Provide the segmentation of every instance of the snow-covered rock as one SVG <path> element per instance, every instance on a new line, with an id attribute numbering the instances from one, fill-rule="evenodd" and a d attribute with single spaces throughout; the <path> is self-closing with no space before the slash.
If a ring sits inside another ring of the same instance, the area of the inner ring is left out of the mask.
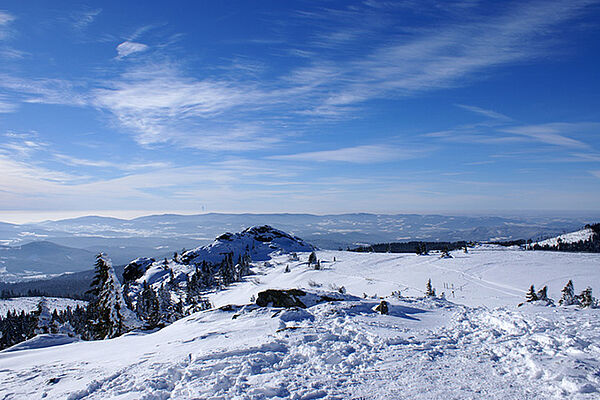
<path id="1" fill-rule="evenodd" d="M 136 280 L 142 277 L 150 266 L 150 265 L 156 261 L 154 258 L 140 257 L 127 264 L 124 269 L 123 276 L 124 283 L 131 281 Z"/>
<path id="2" fill-rule="evenodd" d="M 187 251 L 181 256 L 181 260 L 185 263 L 192 263 L 202 261 L 206 261 L 215 264 L 220 263 L 227 253 L 232 253 L 234 260 L 241 256 L 248 254 L 253 261 L 266 261 L 270 259 L 270 255 L 275 252 L 280 253 L 305 252 L 314 250 L 314 247 L 301 239 L 267 225 L 252 227 L 238 233 L 226 233 L 219 236 L 212 244 Z"/>
<path id="3" fill-rule="evenodd" d="M 248 257 L 254 262 L 262 262 L 267 265 L 272 256 L 293 253 L 314 251 L 314 247 L 303 240 L 267 225 L 252 227 L 238 233 L 225 233 L 216 238 L 213 243 L 190 250 L 172 259 L 156 260 L 148 258 L 139 258 L 131 262 L 125 269 L 128 276 L 127 294 L 134 308 L 145 283 L 150 285 L 153 289 L 157 290 L 168 282 L 172 283 L 173 301 L 177 302 L 183 298 L 183 292 L 177 293 L 181 288 L 187 284 L 189 278 L 201 268 L 203 263 L 207 264 L 212 274 L 217 273 L 216 268 L 228 256 L 235 264 L 243 257 Z M 134 281 L 130 279 L 137 276 Z"/>

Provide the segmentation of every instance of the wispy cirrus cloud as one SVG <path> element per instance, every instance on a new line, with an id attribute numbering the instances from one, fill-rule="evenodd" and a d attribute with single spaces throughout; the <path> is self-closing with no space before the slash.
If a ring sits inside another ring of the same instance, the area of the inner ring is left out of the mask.
<path id="1" fill-rule="evenodd" d="M 53 157 L 57 160 L 65 164 L 72 166 L 76 166 L 100 168 L 107 168 L 125 171 L 132 171 L 148 169 L 168 168 L 172 165 L 170 163 L 166 162 L 121 162 L 102 160 L 96 160 L 74 157 L 74 156 L 58 153 L 52 153 Z"/>
<path id="2" fill-rule="evenodd" d="M 136 42 L 130 41 L 126 41 L 119 44 L 116 49 L 118 54 L 117 58 L 124 58 L 132 54 L 146 51 L 149 47 L 148 45 Z"/>
<path id="3" fill-rule="evenodd" d="M 560 122 L 558 123 L 551 123 L 510 127 L 501 129 L 502 132 L 510 133 L 524 136 L 543 143 L 562 147 L 573 148 L 589 148 L 589 145 L 579 140 L 566 136 L 566 134 L 574 134 L 582 132 L 580 131 L 600 130 L 600 123 L 572 123 Z"/>
<path id="4" fill-rule="evenodd" d="M 69 21 L 76 30 L 82 30 L 86 28 L 95 21 L 98 15 L 102 14 L 102 9 L 88 9 L 79 11 L 75 11 L 71 13 L 69 17 Z"/>
<path id="5" fill-rule="evenodd" d="M 280 139 L 263 134 L 260 124 L 253 119 L 241 117 L 239 113 L 260 109 L 264 103 L 269 102 L 269 94 L 247 84 L 208 79 L 201 80 L 183 75 L 176 65 L 162 64 L 137 66 L 116 79 L 106 83 L 105 87 L 93 90 L 91 94 L 93 104 L 112 113 L 120 125 L 131 133 L 141 145 L 150 145 L 164 143 L 171 143 L 209 150 L 250 150 L 267 147 Z M 240 116 L 239 120 L 233 117 Z"/>
<path id="6" fill-rule="evenodd" d="M 424 155 L 425 151 L 421 150 L 409 149 L 397 146 L 375 145 L 363 145 L 359 146 L 342 148 L 331 150 L 308 152 L 286 155 L 271 156 L 270 159 L 293 161 L 326 162 L 340 162 L 362 164 L 369 164 L 411 159 L 420 157 Z"/>
<path id="7" fill-rule="evenodd" d="M 85 90 L 87 83 L 61 79 L 50 79 L 46 78 L 34 79 L 27 79 L 5 74 L 0 74 L 0 88 L 6 93 L 4 98 L 9 98 L 15 106 L 22 103 L 61 104 L 61 105 L 84 106 L 89 104 Z M 11 94 L 10 98 L 7 94 Z"/>
<path id="8" fill-rule="evenodd" d="M 4 96 L 0 95 L 0 113 L 10 113 L 16 111 L 18 108 L 18 104 L 17 104 L 6 96 Z"/>
<path id="9" fill-rule="evenodd" d="M 499 120 L 508 121 L 512 119 L 505 115 L 492 110 L 490 110 L 476 106 L 460 104 L 456 104 L 457 107 L 461 108 L 486 117 Z"/>
<path id="10" fill-rule="evenodd" d="M 0 11 L 0 40 L 1 40 L 5 39 L 8 35 L 9 32 L 8 29 L 9 24 L 16 19 L 13 15 L 5 11 L 1 10 Z"/>
<path id="11" fill-rule="evenodd" d="M 307 84 L 307 77 L 313 82 L 323 82 L 318 85 L 326 94 L 316 109 L 330 109 L 329 114 L 342 111 L 347 106 L 386 96 L 402 96 L 424 91 L 464 85 L 474 79 L 480 79 L 479 73 L 498 66 L 528 61 L 549 54 L 557 43 L 554 36 L 549 34 L 558 26 L 580 15 L 590 5 L 597 2 L 590 0 L 580 0 L 571 2 L 554 1 L 548 2 L 519 3 L 501 15 L 491 16 L 477 13 L 477 8 L 467 10 L 467 14 L 437 28 L 409 27 L 399 31 L 389 39 L 357 58 L 347 58 L 343 61 L 333 62 L 326 57 L 313 62 L 308 66 L 293 72 L 291 76 L 299 84 Z M 339 12 L 331 15 L 339 19 Z"/>

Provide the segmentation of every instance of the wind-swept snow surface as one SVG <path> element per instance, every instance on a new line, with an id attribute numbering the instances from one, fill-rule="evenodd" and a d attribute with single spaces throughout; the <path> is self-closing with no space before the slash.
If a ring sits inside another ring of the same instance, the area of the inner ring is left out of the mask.
<path id="1" fill-rule="evenodd" d="M 304 309 L 280 309 L 253 305 L 225 307 L 196 313 L 154 333 L 132 333 L 112 340 L 74 343 L 48 348 L 0 353 L 0 398 L 105 399 L 398 399 L 596 399 L 600 394 L 600 310 L 529 305 L 517 308 L 530 284 L 548 285 L 550 297 L 556 297 L 568 279 L 573 279 L 577 292 L 589 285 L 598 289 L 600 255 L 522 251 L 483 246 L 465 253 L 454 251 L 452 260 L 431 256 L 334 252 L 317 252 L 324 270 L 315 271 L 306 264 L 308 253 L 301 254 L 301 261 L 290 261 L 286 255 L 276 256 L 267 267 L 261 263 L 245 281 L 210 296 L 215 306 L 249 303 L 249 297 L 269 288 L 302 288 L 308 292 L 347 292 L 342 301 L 319 303 Z M 439 294 L 444 291 L 448 300 L 411 297 L 421 294 L 429 277 Z M 383 295 L 391 306 L 387 316 L 372 311 Z M 399 290 L 405 298 L 390 293 Z"/>

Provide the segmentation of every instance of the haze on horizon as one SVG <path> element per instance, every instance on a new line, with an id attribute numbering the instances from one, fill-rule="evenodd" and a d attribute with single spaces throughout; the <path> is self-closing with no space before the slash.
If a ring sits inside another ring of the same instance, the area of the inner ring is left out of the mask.
<path id="1" fill-rule="evenodd" d="M 0 5 L 0 221 L 27 222 L 94 214 L 129 218 L 156 213 L 255 212 L 343 213 L 347 212 L 477 214 L 505 214 L 525 212 L 599 214 L 600 176 L 599 130 L 600 84 L 597 67 L 600 57 L 600 2 L 595 0 L 482 2 L 462 1 L 266 2 L 185 2 L 175 6 L 149 2 L 102 2 L 98 7 L 71 1 L 58 6 L 39 1 L 8 0 Z"/>

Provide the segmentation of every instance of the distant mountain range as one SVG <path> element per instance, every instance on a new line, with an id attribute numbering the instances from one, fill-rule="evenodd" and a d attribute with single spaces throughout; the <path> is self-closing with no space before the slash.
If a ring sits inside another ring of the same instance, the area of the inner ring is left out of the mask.
<path id="1" fill-rule="evenodd" d="M 26 275 L 71 272 L 89 269 L 93 264 L 93 255 L 101 251 L 108 253 L 117 266 L 140 256 L 160 258 L 171 255 L 175 252 L 210 243 L 217 236 L 227 232 L 238 232 L 255 225 L 269 225 L 303 238 L 308 242 L 323 249 L 335 249 L 367 244 L 416 240 L 423 241 L 491 241 L 521 239 L 542 239 L 578 229 L 587 223 L 594 222 L 581 218 L 512 218 L 477 216 L 478 217 L 404 214 L 392 215 L 363 213 L 334 215 L 291 214 L 210 214 L 182 215 L 170 214 L 145 216 L 129 220 L 115 218 L 92 216 L 20 225 L 0 223 L 0 262 L 0 280 L 14 279 L 17 275 L 22 278 Z M 25 247 L 29 242 L 44 242 Z"/>

